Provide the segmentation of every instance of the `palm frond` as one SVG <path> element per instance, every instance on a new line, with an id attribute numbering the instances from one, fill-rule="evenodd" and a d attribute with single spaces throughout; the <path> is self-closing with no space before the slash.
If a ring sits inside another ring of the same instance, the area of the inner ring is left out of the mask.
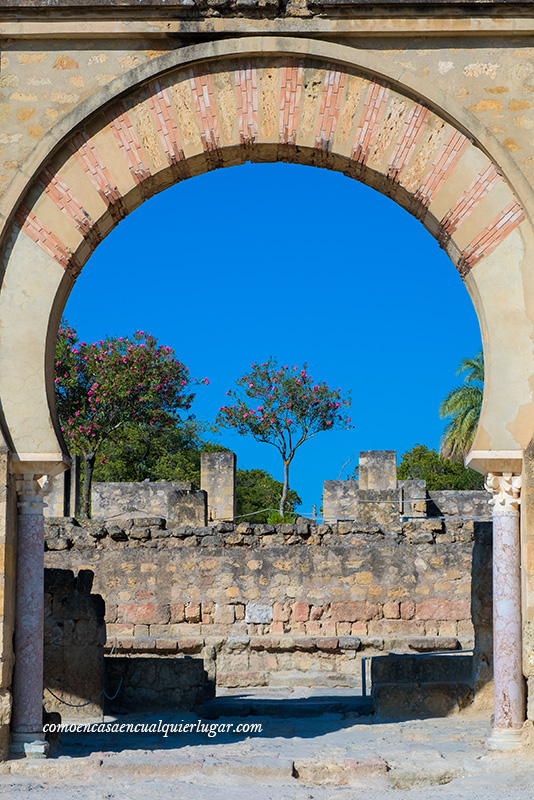
<path id="1" fill-rule="evenodd" d="M 468 451 L 473 443 L 480 416 L 483 397 L 484 363 L 482 350 L 473 358 L 462 359 L 458 368 L 457 374 L 465 373 L 463 384 L 456 387 L 448 393 L 440 405 L 439 414 L 442 419 L 449 418 L 443 433 L 440 452 L 450 458 L 462 458 Z"/>

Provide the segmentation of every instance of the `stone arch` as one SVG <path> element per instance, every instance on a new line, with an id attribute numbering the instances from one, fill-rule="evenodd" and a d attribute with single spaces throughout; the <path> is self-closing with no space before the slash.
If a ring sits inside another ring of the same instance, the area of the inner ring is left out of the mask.
<path id="1" fill-rule="evenodd" d="M 4 280 L 0 301 L 4 335 L 0 344 L 0 392 L 6 435 L 17 462 L 59 464 L 64 458 L 53 396 L 53 349 L 59 316 L 77 275 L 99 242 L 122 218 L 151 196 L 178 181 L 211 169 L 245 162 L 285 160 L 339 170 L 374 187 L 408 209 L 438 240 L 462 275 L 475 305 L 482 331 L 488 373 L 482 419 L 474 449 L 474 463 L 486 469 L 488 458 L 500 467 L 515 464 L 532 435 L 534 424 L 531 393 L 534 359 L 532 341 L 534 310 L 528 307 L 525 265 L 532 245 L 532 227 L 517 192 L 476 131 L 466 130 L 466 111 L 461 122 L 405 85 L 404 76 L 394 78 L 374 64 L 350 64 L 333 56 L 347 53 L 348 48 L 297 40 L 291 48 L 275 39 L 233 40 L 199 47 L 196 55 L 212 57 L 206 60 L 182 57 L 184 63 L 171 65 L 166 57 L 157 58 L 159 70 L 134 70 L 92 102 L 91 113 L 79 109 L 64 123 L 15 207 L 4 253 Z"/>
<path id="2" fill-rule="evenodd" d="M 13 687 L 14 731 L 21 744 L 31 742 L 42 728 L 42 564 L 43 548 L 41 487 L 35 478 L 61 470 L 68 461 L 55 415 L 53 388 L 53 354 L 59 316 L 80 269 L 103 237 L 128 213 L 153 194 L 175 182 L 204 171 L 249 160 L 286 160 L 339 170 L 382 191 L 415 215 L 443 246 L 462 275 L 475 306 L 482 332 L 487 368 L 482 416 L 471 459 L 476 468 L 489 473 L 488 484 L 494 496 L 496 587 L 495 745 L 515 744 L 524 716 L 521 669 L 518 516 L 522 454 L 534 432 L 533 382 L 534 378 L 532 279 L 534 196 L 523 172 L 480 120 L 431 83 L 365 50 L 322 41 L 273 35 L 220 40 L 176 49 L 123 74 L 79 104 L 43 136 L 0 201 L 3 281 L 0 293 L 0 399 L 3 430 L 18 483 L 16 669 Z M 9 484 L 9 513 L 13 515 L 15 492 Z M 442 310 L 447 324 L 454 324 L 453 310 Z M 251 198 L 244 198 L 244 213 L 250 213 Z M 335 224 L 335 209 L 328 209 L 330 224 Z"/>

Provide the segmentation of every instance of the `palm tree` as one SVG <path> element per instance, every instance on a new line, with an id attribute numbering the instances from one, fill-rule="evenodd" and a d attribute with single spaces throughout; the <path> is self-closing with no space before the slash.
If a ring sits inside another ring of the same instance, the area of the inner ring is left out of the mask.
<path id="1" fill-rule="evenodd" d="M 462 360 L 457 370 L 457 375 L 464 373 L 464 384 L 453 389 L 442 401 L 439 411 L 441 418 L 451 417 L 445 427 L 440 450 L 442 455 L 460 460 L 467 454 L 473 442 L 480 416 L 483 396 L 484 376 L 484 362 L 482 350 L 473 358 L 467 358 Z"/>

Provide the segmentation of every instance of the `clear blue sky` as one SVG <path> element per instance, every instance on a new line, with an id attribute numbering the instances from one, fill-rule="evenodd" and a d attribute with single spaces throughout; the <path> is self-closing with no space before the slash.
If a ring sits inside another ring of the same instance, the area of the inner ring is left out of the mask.
<path id="1" fill-rule="evenodd" d="M 92 341 L 106 335 L 127 335 L 141 328 L 173 348 L 194 376 L 210 378 L 210 386 L 199 386 L 193 410 L 198 418 L 212 422 L 235 380 L 255 362 L 275 355 L 285 363 L 299 365 L 306 361 L 312 377 L 352 391 L 353 430 L 321 433 L 297 451 L 289 481 L 302 497 L 304 513 L 321 504 L 322 480 L 337 478 L 344 463 L 353 455 L 352 470 L 361 449 L 397 449 L 398 456 L 418 442 L 437 449 L 444 424 L 437 413 L 442 397 L 459 382 L 454 372 L 461 358 L 474 355 L 480 348 L 479 326 L 469 295 L 448 257 L 421 224 L 390 200 L 356 181 L 326 170 L 283 164 L 246 165 L 217 171 L 182 182 L 146 202 L 111 233 L 89 260 L 69 299 L 64 313 L 83 339 Z M 223 431 L 217 440 L 236 451 L 240 468 L 261 467 L 281 480 L 282 464 L 275 448 Z"/>

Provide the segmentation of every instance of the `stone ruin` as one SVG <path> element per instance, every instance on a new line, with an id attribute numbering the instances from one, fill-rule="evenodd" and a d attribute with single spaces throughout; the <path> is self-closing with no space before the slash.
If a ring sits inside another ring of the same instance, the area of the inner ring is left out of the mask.
<path id="1" fill-rule="evenodd" d="M 487 700 L 490 685 L 492 632 L 488 588 L 491 584 L 491 520 L 486 492 L 427 492 L 423 481 L 395 481 L 393 468 L 395 453 L 361 453 L 360 481 L 325 481 L 323 524 L 299 517 L 295 524 L 275 525 L 203 520 L 201 525 L 181 522 L 177 516 L 131 516 L 129 512 L 109 519 L 48 518 L 46 529 L 46 566 L 76 571 L 85 564 L 95 572 L 95 588 L 105 598 L 106 652 L 118 657 L 178 658 L 188 654 L 202 661 L 210 685 L 230 687 L 271 686 L 350 687 L 360 692 L 366 659 L 372 658 L 373 689 L 379 708 L 402 709 L 404 696 L 414 707 L 428 705 L 448 711 L 471 701 L 476 693 Z M 447 662 L 421 661 L 425 653 L 449 653 Z M 144 485 L 149 497 L 157 497 L 158 484 Z M 118 484 L 112 484 L 109 495 L 116 498 Z M 163 498 L 173 496 L 167 484 Z M 149 673 L 156 680 L 154 660 Z M 401 684 L 403 688 L 393 693 L 392 686 Z M 125 485 L 127 498 L 133 489 Z M 229 474 L 236 466 L 229 461 Z"/>

